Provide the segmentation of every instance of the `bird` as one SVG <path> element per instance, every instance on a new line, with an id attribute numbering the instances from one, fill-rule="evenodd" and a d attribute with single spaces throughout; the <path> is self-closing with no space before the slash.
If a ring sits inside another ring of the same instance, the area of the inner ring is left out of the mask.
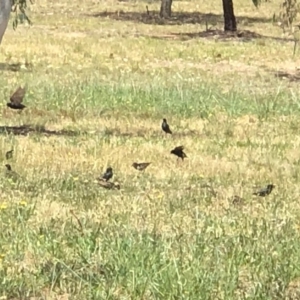
<path id="1" fill-rule="evenodd" d="M 168 134 L 168 133 L 171 134 L 172 134 L 172 131 L 170 129 L 169 124 L 168 124 L 166 119 L 164 118 L 163 117 L 163 121 L 161 126 L 163 131 Z"/>
<path id="2" fill-rule="evenodd" d="M 20 87 L 11 95 L 10 100 L 10 102 L 6 104 L 9 108 L 19 110 L 23 110 L 26 106 L 21 103 L 23 100 L 25 93 L 25 88 Z"/>
<path id="3" fill-rule="evenodd" d="M 258 195 L 256 196 L 264 197 L 270 194 L 275 187 L 276 186 L 272 184 L 268 184 L 267 186 L 263 188 L 258 191 L 253 193 L 253 195 Z"/>
<path id="4" fill-rule="evenodd" d="M 12 158 L 13 154 L 14 149 L 13 151 L 13 149 L 9 151 L 7 151 L 5 155 L 7 160 Z"/>
<path id="5" fill-rule="evenodd" d="M 103 180 L 107 181 L 106 182 L 110 180 L 113 176 L 113 171 L 111 167 L 109 167 L 105 170 L 107 171 L 102 175 L 103 176 L 99 179 Z"/>
<path id="6" fill-rule="evenodd" d="M 120 184 L 106 181 L 99 181 L 98 184 L 102 187 L 106 189 L 118 189 L 119 191 L 120 187 Z"/>
<path id="7" fill-rule="evenodd" d="M 151 162 L 147 163 L 148 162 L 142 163 L 138 163 L 134 162 L 132 165 L 136 170 L 143 171 L 151 164 Z"/>
<path id="8" fill-rule="evenodd" d="M 182 146 L 179 146 L 175 147 L 172 151 L 171 149 L 170 153 L 175 155 L 179 157 L 177 158 L 181 158 L 183 161 L 185 157 L 186 159 L 187 157 L 187 156 L 183 150 L 185 148 Z"/>
<path id="9" fill-rule="evenodd" d="M 242 197 L 235 195 L 229 199 L 231 200 L 231 201 L 233 205 L 235 205 L 239 206 L 244 204 L 245 202 L 245 201 Z"/>
<path id="10" fill-rule="evenodd" d="M 6 170 L 10 172 L 11 171 L 12 171 L 11 165 L 9 164 L 7 164 L 4 166 L 8 169 Z"/>
<path id="11" fill-rule="evenodd" d="M 15 171 L 13 171 L 11 166 L 10 164 L 6 164 L 5 167 L 6 167 L 6 171 L 5 175 L 10 178 L 15 179 L 17 179 L 19 177 L 19 173 L 18 175 Z"/>

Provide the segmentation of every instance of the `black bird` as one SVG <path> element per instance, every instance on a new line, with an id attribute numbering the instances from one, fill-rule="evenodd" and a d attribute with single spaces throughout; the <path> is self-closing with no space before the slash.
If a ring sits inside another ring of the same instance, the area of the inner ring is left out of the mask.
<path id="1" fill-rule="evenodd" d="M 7 164 L 4 166 L 8 169 L 6 170 L 10 172 L 11 171 L 12 171 L 11 165 L 9 164 Z"/>
<path id="2" fill-rule="evenodd" d="M 7 151 L 5 155 L 7 160 L 12 158 L 13 154 L 14 149 L 13 151 L 13 149 L 9 151 Z"/>
<path id="3" fill-rule="evenodd" d="M 113 176 L 113 171 L 111 167 L 109 167 L 105 170 L 107 171 L 103 174 L 101 179 L 107 181 L 109 181 Z"/>
<path id="4" fill-rule="evenodd" d="M 23 88 L 19 87 L 11 96 L 10 98 L 10 102 L 6 104 L 8 105 L 7 106 L 13 109 L 19 110 L 23 110 L 26 106 L 21 103 L 23 100 L 25 93 L 25 88 Z"/>
<path id="5" fill-rule="evenodd" d="M 5 167 L 6 167 L 6 171 L 5 175 L 10 178 L 15 179 L 19 178 L 19 174 L 12 170 L 12 168 L 10 164 L 6 164 Z"/>
<path id="6" fill-rule="evenodd" d="M 183 159 L 187 157 L 188 156 L 184 153 L 183 149 L 185 148 L 182 146 L 179 146 L 175 147 L 173 150 L 172 149 L 170 153 L 175 155 L 182 159 L 183 160 L 185 160 Z"/>
<path id="7" fill-rule="evenodd" d="M 171 131 L 166 119 L 164 118 L 162 123 L 162 127 L 161 125 L 163 131 L 168 134 L 168 133 L 171 134 L 172 134 L 172 131 Z"/>
<path id="8" fill-rule="evenodd" d="M 146 169 L 151 163 L 150 162 L 148 163 L 137 163 L 135 162 L 131 165 L 137 170 L 142 171 Z"/>
<path id="9" fill-rule="evenodd" d="M 271 184 L 268 184 L 267 186 L 263 188 L 258 191 L 253 193 L 253 195 L 255 195 L 259 196 L 264 197 L 268 195 L 272 192 L 273 188 L 275 188 L 275 185 Z"/>

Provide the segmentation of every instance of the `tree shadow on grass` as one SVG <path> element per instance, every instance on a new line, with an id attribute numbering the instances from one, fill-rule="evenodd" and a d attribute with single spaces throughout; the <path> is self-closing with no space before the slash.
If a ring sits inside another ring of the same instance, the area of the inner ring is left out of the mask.
<path id="1" fill-rule="evenodd" d="M 42 134 L 40 135 L 51 136 L 78 136 L 80 133 L 78 131 L 64 130 L 57 130 L 59 131 L 53 130 L 48 130 L 41 126 L 21 125 L 23 126 L 0 126 L 0 134 L 5 134 L 21 135 L 26 136 L 31 133 Z"/>
<path id="2" fill-rule="evenodd" d="M 73 136 L 77 136 L 87 133 L 82 131 L 81 132 L 77 131 L 69 130 L 49 130 L 42 126 L 23 125 L 21 126 L 0 126 L 0 135 L 5 135 L 9 134 L 26 136 L 31 133 L 36 134 L 48 136 L 67 136 L 71 137 Z M 149 130 L 145 129 L 134 130 L 132 131 L 123 132 L 118 128 L 114 128 L 112 129 L 106 129 L 103 131 L 97 131 L 97 135 L 100 135 L 110 137 L 123 137 L 127 138 L 140 137 L 147 138 L 152 137 L 158 137 L 160 138 L 165 135 L 159 131 L 153 133 L 153 132 L 149 134 Z M 174 137 L 199 136 L 203 136 L 204 135 L 194 130 L 187 130 L 183 132 L 178 132 L 173 134 Z"/>
<path id="3" fill-rule="evenodd" d="M 119 10 L 120 11 L 110 12 L 106 11 L 87 15 L 90 16 L 100 18 L 107 18 L 120 21 L 129 21 L 139 23 L 161 25 L 171 25 L 194 24 L 202 24 L 207 29 L 199 32 L 189 33 L 173 33 L 162 35 L 152 35 L 134 34 L 134 36 L 140 36 L 161 39 L 170 39 L 187 40 L 195 38 L 212 38 L 222 40 L 226 40 L 234 38 L 238 39 L 241 41 L 249 41 L 255 39 L 270 39 L 285 42 L 294 40 L 290 38 L 275 37 L 262 35 L 248 30 L 239 30 L 236 32 L 224 32 L 224 30 L 218 29 L 215 27 L 223 27 L 224 21 L 223 15 L 210 13 L 206 14 L 198 12 L 174 12 L 171 18 L 165 19 L 161 18 L 157 12 L 150 11 L 149 13 L 145 12 L 136 12 L 132 11 L 126 12 Z M 237 22 L 248 26 L 255 23 L 272 23 L 272 18 L 263 18 L 255 17 L 241 16 L 237 18 Z"/>
<path id="4" fill-rule="evenodd" d="M 186 130 L 183 132 L 176 132 L 171 136 L 167 135 L 160 130 L 156 131 L 149 132 L 149 129 L 137 129 L 135 128 L 131 131 L 123 132 L 118 128 L 108 129 L 108 128 L 103 131 L 99 132 L 98 130 L 97 134 L 100 135 L 108 137 L 117 137 L 134 138 L 138 137 L 143 138 L 163 138 L 161 137 L 170 138 L 180 138 L 190 136 L 204 137 L 205 135 L 194 130 Z"/>
<path id="5" fill-rule="evenodd" d="M 155 35 L 149 35 L 141 34 L 136 36 L 150 37 L 149 38 L 165 40 L 178 40 L 183 41 L 192 39 L 197 38 L 201 38 L 223 40 L 236 40 L 244 42 L 250 41 L 254 39 L 270 39 L 282 42 L 292 42 L 295 40 L 291 38 L 285 38 L 269 36 L 262 35 L 248 30 L 239 30 L 235 32 L 226 32 L 222 30 L 218 29 L 209 29 L 207 30 L 198 32 L 190 33 L 174 33 Z"/>
<path id="6" fill-rule="evenodd" d="M 217 23 L 224 24 L 224 18 L 222 14 L 205 13 L 197 12 L 173 12 L 172 17 L 167 19 L 161 18 L 158 12 L 154 11 L 147 11 L 145 7 L 145 12 L 126 11 L 120 10 L 113 12 L 105 11 L 87 15 L 90 16 L 100 18 L 107 18 L 120 21 L 129 21 L 137 23 L 151 24 L 162 25 L 171 25 L 194 24 L 219 24 Z M 253 17 L 243 16 L 236 17 L 238 23 L 250 25 L 254 23 L 268 23 L 272 22 L 272 18 Z"/>

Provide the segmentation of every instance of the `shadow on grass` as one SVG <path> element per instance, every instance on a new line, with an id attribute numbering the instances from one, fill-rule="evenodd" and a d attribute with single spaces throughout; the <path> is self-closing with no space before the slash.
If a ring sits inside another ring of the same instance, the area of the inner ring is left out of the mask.
<path id="1" fill-rule="evenodd" d="M 213 27 L 223 27 L 224 21 L 223 15 L 210 13 L 206 14 L 198 12 L 174 12 L 171 18 L 165 19 L 160 17 L 159 13 L 151 11 L 139 12 L 135 12 L 131 11 L 127 12 L 120 10 L 119 11 L 111 12 L 106 11 L 87 15 L 90 16 L 100 18 L 107 18 L 120 21 L 129 21 L 137 23 L 164 25 L 200 24 L 206 27 L 206 30 L 193 33 L 173 33 L 158 35 L 151 35 L 135 34 L 135 36 L 150 37 L 150 38 L 172 40 L 176 39 L 181 40 L 187 40 L 195 38 L 211 38 L 223 40 L 227 40 L 233 38 L 237 38 L 243 41 L 249 41 L 255 39 L 270 39 L 278 41 L 293 41 L 293 39 L 261 35 L 252 31 L 246 30 L 239 30 L 236 32 L 224 32 L 224 30 L 212 28 Z M 242 16 L 237 18 L 238 23 L 248 26 L 255 23 L 271 23 L 273 19 L 269 18 L 250 17 Z"/>
<path id="2" fill-rule="evenodd" d="M 214 24 L 219 23 L 224 24 L 224 19 L 223 14 L 219 14 L 195 12 L 173 12 L 172 17 L 167 19 L 160 17 L 158 11 L 148 11 L 147 13 L 147 8 L 145 6 L 145 12 L 126 11 L 120 10 L 112 12 L 105 11 L 87 15 L 89 16 L 101 18 L 107 18 L 120 21 L 129 21 L 137 23 L 151 24 L 164 25 L 170 25 L 193 24 Z M 272 21 L 272 18 L 251 17 L 245 16 L 237 17 L 237 21 L 241 23 L 249 25 L 255 23 L 268 23 Z"/>
<path id="3" fill-rule="evenodd" d="M 53 130 L 48 130 L 41 126 L 21 125 L 23 126 L 0 126 L 0 134 L 5 134 L 22 135 L 26 136 L 30 133 L 44 134 L 46 136 L 75 136 L 79 135 L 79 132 L 75 131 L 67 130 L 61 130 L 57 131 Z"/>
<path id="4" fill-rule="evenodd" d="M 41 126 L 24 125 L 20 126 L 0 126 L 0 134 L 6 134 L 21 135 L 26 136 L 31 133 L 43 135 L 48 136 L 67 136 L 71 137 L 86 133 L 84 132 L 75 131 L 69 130 L 49 130 Z M 158 137 L 160 138 L 166 135 L 159 131 L 153 133 L 152 131 L 150 134 L 148 130 L 135 130 L 131 132 L 122 132 L 120 129 L 116 128 L 114 129 L 107 129 L 101 132 L 96 133 L 107 137 L 124 137 L 128 138 L 139 137 L 147 138 L 152 137 Z M 203 136 L 203 135 L 193 130 L 189 130 L 189 131 L 174 133 L 171 138 L 190 136 Z"/>
<path id="5" fill-rule="evenodd" d="M 205 136 L 205 135 L 194 130 L 189 130 L 182 132 L 175 132 L 171 135 L 167 135 L 161 131 L 160 130 L 153 132 L 154 131 L 149 132 L 149 130 L 145 129 L 133 130 L 132 132 L 126 131 L 128 132 L 122 132 L 119 128 L 116 128 L 112 129 L 106 129 L 105 131 L 99 132 L 97 132 L 101 135 L 109 137 L 121 137 L 132 138 L 136 137 L 147 138 L 177 138 L 191 136 L 196 136 L 201 137 Z"/>
<path id="6" fill-rule="evenodd" d="M 10 63 L 12 64 L 6 63 L 0 63 L 0 71 L 7 71 L 18 72 L 22 70 L 22 71 L 26 70 L 27 71 L 31 71 L 32 65 L 27 63 L 23 66 L 25 66 L 24 70 L 23 67 L 21 70 L 22 64 L 20 63 Z"/>
<path id="7" fill-rule="evenodd" d="M 256 33 L 252 31 L 246 30 L 239 30 L 235 32 L 226 32 L 222 30 L 218 29 L 209 29 L 204 31 L 191 33 L 171 33 L 163 35 L 138 35 L 140 36 L 163 40 L 178 40 L 183 41 L 192 39 L 197 38 L 202 38 L 224 40 L 236 39 L 245 42 L 250 41 L 254 39 L 270 39 L 282 42 L 293 42 L 294 40 L 290 38 L 286 38 L 267 36 Z"/>

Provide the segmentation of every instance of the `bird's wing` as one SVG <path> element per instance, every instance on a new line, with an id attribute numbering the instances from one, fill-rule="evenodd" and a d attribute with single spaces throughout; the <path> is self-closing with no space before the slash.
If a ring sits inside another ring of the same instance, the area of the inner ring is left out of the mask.
<path id="1" fill-rule="evenodd" d="M 141 169 L 145 169 L 150 163 L 140 163 L 140 167 Z"/>
<path id="2" fill-rule="evenodd" d="M 171 133 L 173 132 L 171 130 L 169 124 L 166 124 L 165 127 L 165 131 Z"/>
<path id="3" fill-rule="evenodd" d="M 20 87 L 11 95 L 10 100 L 11 102 L 15 104 L 20 104 L 23 100 L 25 93 L 25 88 L 22 88 Z"/>
<path id="4" fill-rule="evenodd" d="M 99 185 L 105 188 L 110 189 L 112 185 L 111 184 L 110 182 L 100 181 L 99 180 Z"/>

